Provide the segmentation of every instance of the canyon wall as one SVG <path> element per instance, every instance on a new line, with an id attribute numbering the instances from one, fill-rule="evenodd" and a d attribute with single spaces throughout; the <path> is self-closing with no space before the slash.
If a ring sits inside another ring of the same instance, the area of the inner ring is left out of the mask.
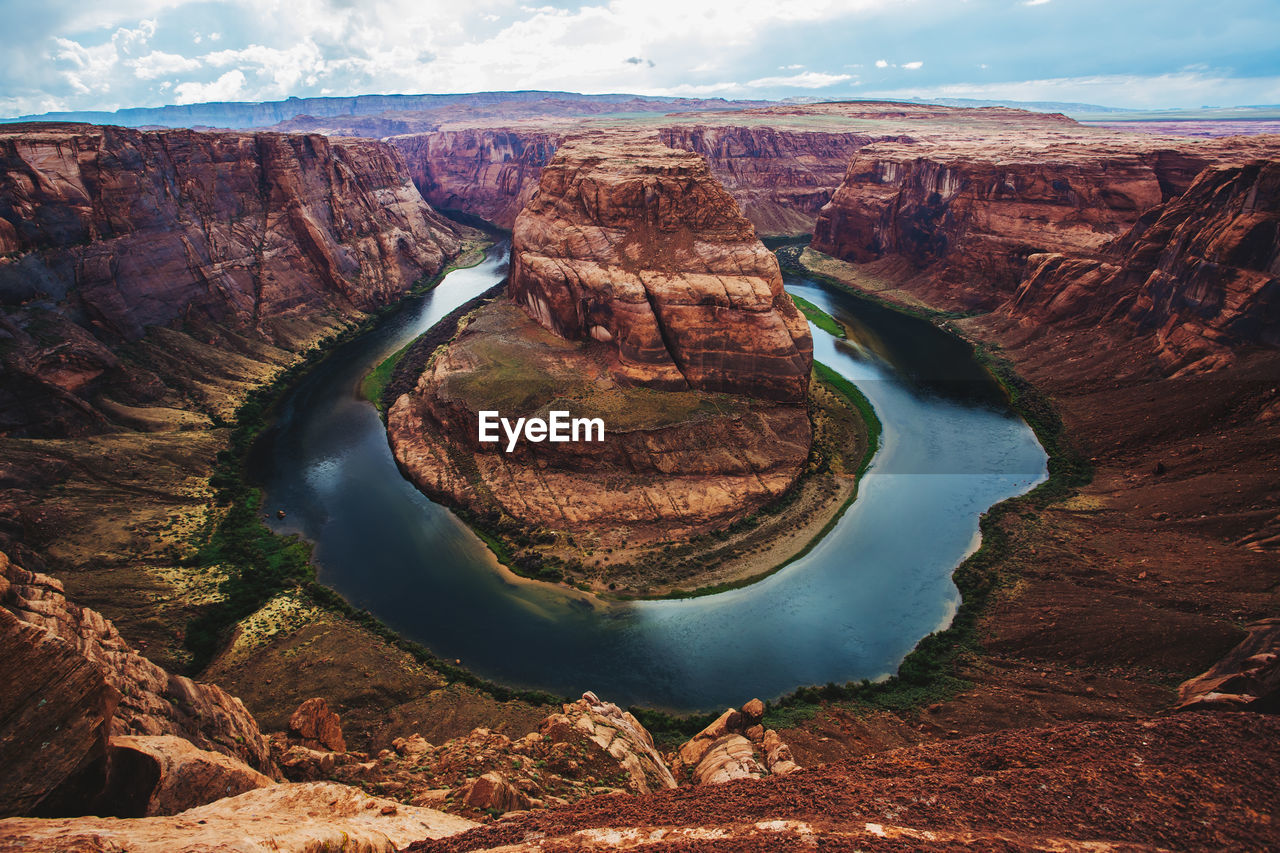
<path id="1" fill-rule="evenodd" d="M 734 198 L 761 235 L 811 233 L 817 214 L 841 182 L 851 155 L 865 144 L 886 139 L 908 140 L 902 135 L 777 129 L 768 127 L 689 124 L 656 128 L 657 139 L 669 147 L 703 155 L 715 177 Z M 400 150 L 421 193 L 436 208 L 463 211 L 509 229 L 537 186 L 542 168 L 548 164 L 566 133 L 549 125 L 546 129 L 511 127 L 474 128 L 392 136 L 385 140 Z"/>
<path id="2" fill-rule="evenodd" d="M 941 290 L 968 305 L 987 309 L 1006 299 L 1020 281 L 1028 255 L 1049 250 L 1093 253 L 1134 223 L 1141 212 L 1161 202 L 1163 195 L 1154 170 L 1136 155 L 1092 155 L 1082 146 L 1053 154 L 1040 150 L 1006 150 L 994 157 L 989 149 L 977 146 L 947 151 L 927 151 L 915 146 L 877 145 L 860 151 L 850 163 L 844 181 L 817 219 L 812 246 L 819 251 L 852 262 L 867 262 L 895 254 L 930 272 Z"/>
<path id="3" fill-rule="evenodd" d="M 1164 369 L 1196 372 L 1224 366 L 1245 346 L 1280 348 L 1280 162 L 1271 160 L 1240 166 L 1210 168 L 1201 173 L 1186 193 L 1152 209 L 1110 247 L 1102 260 L 1058 254 L 1033 255 L 1026 279 L 1002 312 L 1025 323 L 1068 326 L 1103 323 L 1123 318 L 1139 330 L 1154 333 L 1154 344 Z"/>
<path id="4" fill-rule="evenodd" d="M 104 384 L 116 388 L 121 401 L 132 405 L 165 397 L 164 370 L 152 371 L 125 352 L 157 327 L 184 331 L 217 326 L 201 340 L 220 345 L 229 329 L 288 350 L 300 346 L 298 324 L 326 316 L 334 325 L 396 300 L 424 275 L 436 274 L 460 246 L 456 231 L 421 199 L 395 149 L 377 142 L 272 134 L 206 134 L 189 131 L 143 132 L 110 127 L 15 125 L 0 130 L 0 331 L 0 357 L 15 380 L 0 396 L 0 432 L 57 434 L 105 428 L 107 419 L 94 397 Z"/>
<path id="5" fill-rule="evenodd" d="M 540 187 L 515 223 L 509 293 L 542 326 L 568 340 L 595 340 L 609 347 L 619 376 L 648 387 L 726 392 L 776 400 L 802 401 L 806 393 L 813 346 L 806 322 L 784 291 L 777 259 L 761 244 L 733 198 L 712 177 L 703 157 L 645 142 L 621 143 L 603 137 L 566 143 L 542 173 Z"/>
<path id="6" fill-rule="evenodd" d="M 918 272 L 929 295 L 956 307 L 989 310 L 1010 298 L 1027 272 L 1029 256 L 1050 251 L 1095 258 L 1138 221 L 1140 214 L 1185 192 L 1203 169 L 1214 164 L 1238 164 L 1268 153 L 1267 139 L 1194 141 L 1173 149 L 1168 141 L 1107 137 L 1087 141 L 1088 132 L 1060 130 L 1054 134 L 1039 132 L 1018 140 L 1008 133 L 985 140 L 965 139 L 918 144 L 878 143 L 861 149 L 850 163 L 843 182 L 820 213 L 814 230 L 813 249 L 856 264 L 890 258 L 906 261 Z"/>
<path id="7" fill-rule="evenodd" d="M 389 137 L 386 141 L 399 150 L 408 166 L 411 177 L 423 196 L 436 208 L 462 211 L 509 229 L 537 185 L 541 170 L 550 160 L 561 139 L 558 132 L 493 128 L 460 130 Z"/>
<path id="8" fill-rule="evenodd" d="M 800 131 L 757 126 L 680 125 L 659 130 L 660 140 L 670 147 L 700 154 L 706 159 L 713 175 L 736 200 L 759 234 L 771 235 L 811 233 L 817 215 L 841 182 L 851 158 L 863 145 L 887 139 L 909 140 L 904 136 L 869 135 L 865 133 Z"/>

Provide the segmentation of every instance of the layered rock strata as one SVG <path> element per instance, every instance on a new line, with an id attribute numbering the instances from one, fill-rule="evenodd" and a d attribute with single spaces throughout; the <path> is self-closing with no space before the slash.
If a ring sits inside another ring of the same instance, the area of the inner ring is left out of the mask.
<path id="1" fill-rule="evenodd" d="M 737 201 L 745 215 L 762 235 L 811 233 L 818 213 L 840 184 L 851 156 L 865 144 L 888 139 L 907 140 L 902 134 L 872 134 L 849 131 L 807 131 L 749 125 L 690 124 L 654 128 L 655 138 L 669 147 L 703 155 L 713 175 Z M 542 171 L 566 136 L 566 129 L 550 122 L 545 126 L 472 127 L 395 135 L 385 139 L 400 151 L 419 190 L 434 207 L 478 216 L 509 229 L 538 185 Z"/>
<path id="2" fill-rule="evenodd" d="M 84 753 L 97 748 L 96 734 L 121 735 L 176 735 L 202 748 L 236 758 L 261 771 L 273 771 L 268 743 L 241 701 L 216 686 L 169 673 L 132 650 L 109 621 L 96 612 L 69 602 L 58 580 L 21 569 L 0 552 L 0 603 L 11 635 L 39 635 L 37 647 L 59 648 L 61 660 L 78 662 L 73 672 L 96 671 L 111 691 L 104 693 L 93 678 L 65 678 L 44 686 L 35 704 L 57 708 L 90 708 L 94 738 L 83 743 Z M 23 749 L 24 736 L 16 735 L 6 743 Z M 15 689 L 29 681 L 18 677 L 12 684 Z"/>
<path id="3" fill-rule="evenodd" d="M 1150 210 L 1099 259 L 1056 253 L 1030 256 L 1028 275 L 1004 311 L 1024 323 L 1070 327 L 1126 320 L 1139 332 L 1149 332 L 1164 368 L 1170 371 L 1205 372 L 1231 363 L 1243 347 L 1280 347 L 1280 162 L 1271 160 L 1236 167 L 1207 168 L 1184 194 Z"/>
<path id="4" fill-rule="evenodd" d="M 812 433 L 804 405 L 813 346 L 806 322 L 783 291 L 778 265 L 699 157 L 654 144 L 591 140 L 564 145 L 543 173 L 540 189 L 516 222 L 509 296 L 524 312 L 507 300 L 480 309 L 422 373 L 413 393 L 402 396 L 389 410 L 388 429 L 398 461 L 420 488 L 483 515 L 635 542 L 655 541 L 737 519 L 789 489 L 806 461 Z M 571 410 L 575 417 L 600 418 L 605 424 L 604 442 L 522 443 L 512 451 L 478 441 L 479 410 L 495 410 L 509 418 L 547 414 L 552 409 Z"/>
<path id="5" fill-rule="evenodd" d="M 1048 251 L 1095 258 L 1138 222 L 1143 213 L 1187 191 L 1197 174 L 1210 165 L 1245 163 L 1267 149 L 1267 140 L 1188 142 L 1178 150 L 1158 141 L 1100 136 L 1090 142 L 1083 127 L 1069 134 L 1035 131 L 1020 139 L 1002 135 L 952 140 L 926 140 L 919 144 L 879 143 L 860 149 L 849 164 L 844 181 L 818 216 L 812 246 L 823 253 L 859 264 L 893 257 L 910 263 L 929 284 L 929 297 L 961 307 L 992 309 L 1010 297 L 1028 270 L 1028 257 Z"/>
<path id="6" fill-rule="evenodd" d="M 179 395 L 165 385 L 165 365 L 137 364 L 126 352 L 153 327 L 184 329 L 217 346 L 229 328 L 287 348 L 298 345 L 299 321 L 350 317 L 394 301 L 424 275 L 436 273 L 459 247 L 457 233 L 421 199 L 394 148 L 377 142 L 274 134 L 211 134 L 182 131 L 151 132 L 72 125 L 8 125 L 0 134 L 0 307 L 0 357 L 13 379 L 0 394 L 0 430 L 15 434 L 102 430 L 112 418 L 97 396 L 109 387 L 120 403 L 179 402 Z"/>
<path id="7" fill-rule="evenodd" d="M 514 231 L 509 295 L 545 328 L 566 339 L 602 342 L 614 357 L 613 369 L 622 377 L 648 387 L 741 393 L 758 398 L 797 401 L 805 396 L 813 346 L 806 323 L 783 290 L 777 259 L 762 246 L 732 197 L 712 177 L 702 157 L 643 142 L 623 143 L 600 137 L 567 143 L 543 172 L 539 190 L 517 220 Z"/>

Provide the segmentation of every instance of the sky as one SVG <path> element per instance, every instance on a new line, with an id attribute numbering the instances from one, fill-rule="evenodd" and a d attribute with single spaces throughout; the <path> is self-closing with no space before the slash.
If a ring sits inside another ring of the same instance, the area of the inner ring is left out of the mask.
<path id="1" fill-rule="evenodd" d="M 490 0 L 1 0 L 0 115 L 238 100 L 374 93 L 439 93 L 521 89 L 728 98 L 950 97 L 1081 102 L 1131 108 L 1168 108 L 1280 103 L 1280 0 L 744 0 L 624 0 L 546 5 Z"/>

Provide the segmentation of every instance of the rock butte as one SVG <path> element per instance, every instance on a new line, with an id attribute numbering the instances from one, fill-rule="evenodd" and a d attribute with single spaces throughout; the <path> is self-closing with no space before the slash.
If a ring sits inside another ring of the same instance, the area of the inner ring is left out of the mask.
<path id="1" fill-rule="evenodd" d="M 715 181 L 701 157 L 653 143 L 594 137 L 564 144 L 542 174 L 540 187 L 516 221 L 508 295 L 525 313 L 506 302 L 480 309 L 452 344 L 432 358 L 412 394 L 402 396 L 389 411 L 388 430 L 400 464 L 420 487 L 479 513 L 497 511 L 528 523 L 640 541 L 661 539 L 741 518 L 793 485 L 807 457 L 811 432 L 805 406 L 813 347 L 807 324 L 784 291 L 776 258 L 762 246 L 734 201 Z M 523 444 L 511 455 L 477 442 L 478 410 L 496 410 L 508 418 L 542 412 L 559 397 L 574 417 L 603 417 L 607 431 L 604 444 Z M 466 467 L 455 461 L 459 449 L 469 457 Z"/>

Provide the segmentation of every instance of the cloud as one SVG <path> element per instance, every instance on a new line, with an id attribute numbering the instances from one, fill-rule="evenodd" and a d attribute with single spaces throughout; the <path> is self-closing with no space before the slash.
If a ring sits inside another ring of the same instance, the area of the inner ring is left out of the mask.
<path id="1" fill-rule="evenodd" d="M 823 88 L 853 79 L 851 74 L 832 74 L 817 72 L 804 72 L 799 74 L 783 77 L 768 77 L 752 80 L 745 84 L 749 88 L 795 88 L 812 89 Z"/>
<path id="2" fill-rule="evenodd" d="M 147 80 L 169 76 L 184 72 L 196 70 L 203 66 L 200 60 L 179 55 L 160 51 L 153 51 L 146 55 L 132 60 L 126 60 L 125 65 L 133 68 L 136 78 Z"/>
<path id="3" fill-rule="evenodd" d="M 1226 0 L 1224 11 L 1192 29 L 1184 24 L 1200 12 L 1203 0 L 1163 0 L 1159 17 L 1117 2 L 1107 6 L 1108 27 L 1097 26 L 1099 0 L 1056 4 L 1053 28 L 1044 27 L 1042 14 L 1009 14 L 1027 0 L 808 0 L 803 5 L 752 0 L 557 0 L 211 0 L 42 0 L 0 30 L 6 69 L 0 85 L 0 114 L 159 105 L 203 91 L 224 93 L 239 81 L 226 73 L 240 71 L 239 98 L 255 100 L 378 92 L 454 92 L 535 88 L 665 95 L 783 98 L 810 90 L 858 85 L 835 72 L 876 68 L 883 88 L 909 78 L 916 91 L 938 91 L 945 86 L 1001 85 L 1012 91 L 1081 89 L 1103 103 L 1174 97 L 1186 92 L 1187 107 L 1234 97 L 1245 104 L 1275 101 L 1266 79 L 1280 74 L 1280 58 L 1269 35 L 1280 28 L 1280 2 Z M 1105 84 L 1048 84 L 1048 80 L 1126 80 L 1144 80 L 1138 92 L 1105 92 Z M 1224 82 L 1203 85 L 1169 78 L 1190 61 L 1203 63 L 1202 76 Z M 886 58 L 930 55 L 929 61 Z"/>
<path id="4" fill-rule="evenodd" d="M 176 104 L 188 104 L 215 101 L 225 101 L 236 100 L 243 95 L 246 79 L 245 74 L 236 68 L 223 74 L 211 83 L 183 83 L 175 87 Z"/>
<path id="5" fill-rule="evenodd" d="M 1046 4 L 1052 1 L 1050 0 L 1024 0 L 1023 5 L 1028 6 L 1037 6 Z"/>

